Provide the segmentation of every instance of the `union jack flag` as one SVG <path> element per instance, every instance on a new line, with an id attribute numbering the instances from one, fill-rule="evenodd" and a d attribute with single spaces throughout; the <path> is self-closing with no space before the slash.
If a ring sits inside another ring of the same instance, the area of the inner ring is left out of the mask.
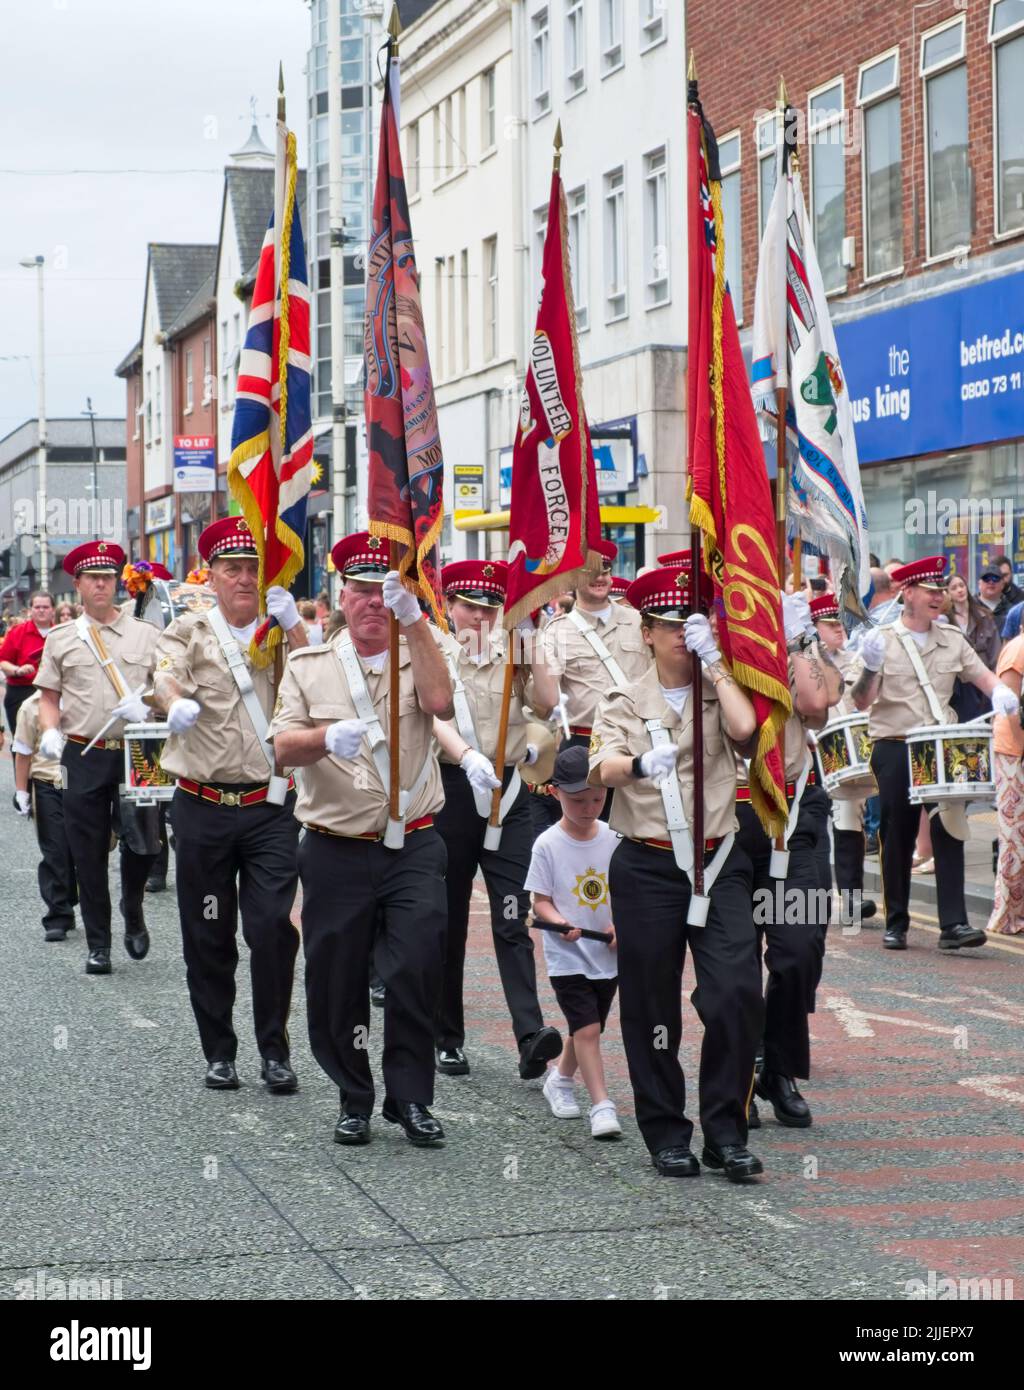
<path id="1" fill-rule="evenodd" d="M 228 483 L 253 533 L 258 553 L 261 612 L 268 586 L 289 587 L 303 565 L 307 502 L 312 480 L 310 301 L 305 252 L 297 195 L 296 136 L 278 121 L 275 199 L 260 256 L 237 384 Z M 281 632 L 269 620 L 258 629 L 252 644 L 252 657 L 258 666 L 268 664 Z"/>

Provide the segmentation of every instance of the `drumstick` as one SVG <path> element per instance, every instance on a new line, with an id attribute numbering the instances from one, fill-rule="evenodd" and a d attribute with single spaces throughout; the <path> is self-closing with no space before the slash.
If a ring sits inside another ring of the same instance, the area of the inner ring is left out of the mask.
<path id="1" fill-rule="evenodd" d="M 112 715 L 96 736 L 81 751 L 80 756 L 84 756 L 89 751 L 102 739 L 107 732 L 122 716 Z M 130 693 L 135 696 L 143 695 L 145 689 L 145 681 L 134 691 Z"/>
<path id="2" fill-rule="evenodd" d="M 546 922 L 534 917 L 532 921 L 527 921 L 527 926 L 542 930 L 546 930 L 565 935 L 574 930 L 571 926 Z M 612 939 L 612 934 L 581 928 L 580 933 L 583 938 L 599 941 L 608 945 Z"/>
<path id="3" fill-rule="evenodd" d="M 100 657 L 101 664 L 119 699 L 123 698 L 127 693 L 120 678 L 120 675 L 107 652 L 98 627 L 92 625 L 90 629 L 96 650 Z"/>

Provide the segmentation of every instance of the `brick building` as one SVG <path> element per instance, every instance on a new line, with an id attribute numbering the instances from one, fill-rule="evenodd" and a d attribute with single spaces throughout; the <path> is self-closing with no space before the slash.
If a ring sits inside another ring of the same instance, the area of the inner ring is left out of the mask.
<path id="1" fill-rule="evenodd" d="M 749 7 L 734 0 L 716 6 L 701 0 L 688 6 L 688 43 L 696 55 L 701 98 L 721 145 L 729 281 L 747 343 L 752 322 L 759 239 L 775 182 L 776 96 L 781 74 L 796 113 L 804 194 L 858 426 L 858 446 L 874 551 L 907 559 L 943 548 L 972 586 L 991 556 L 1005 549 L 1024 571 L 1024 0 L 884 0 L 821 12 L 796 0 L 783 0 L 753 32 Z M 944 501 L 972 502 L 978 507 L 949 531 L 934 521 Z M 922 507 L 929 524 L 914 527 Z"/>

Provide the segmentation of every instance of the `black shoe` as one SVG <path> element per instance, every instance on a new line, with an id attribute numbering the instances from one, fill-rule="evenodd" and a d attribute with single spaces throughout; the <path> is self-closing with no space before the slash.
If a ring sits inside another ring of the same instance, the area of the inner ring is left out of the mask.
<path id="1" fill-rule="evenodd" d="M 298 1089 L 298 1082 L 295 1074 L 288 1063 L 273 1059 L 264 1059 L 261 1071 L 261 1078 L 265 1083 L 269 1092 L 277 1094 L 292 1094 Z"/>
<path id="2" fill-rule="evenodd" d="M 761 1121 L 755 1100 L 751 1097 L 748 1108 L 747 1124 L 749 1129 L 757 1129 L 761 1128 Z"/>
<path id="3" fill-rule="evenodd" d="M 652 1163 L 660 1175 L 674 1177 L 700 1176 L 700 1166 L 696 1157 L 689 1148 L 680 1146 L 664 1149 L 652 1155 Z"/>
<path id="4" fill-rule="evenodd" d="M 374 1007 L 383 1008 L 385 1001 L 385 986 L 381 983 L 370 986 L 370 999 L 371 1003 Z"/>
<path id="5" fill-rule="evenodd" d="M 883 937 L 883 948 L 893 950 L 907 950 L 907 932 L 894 928 L 887 927 Z"/>
<path id="6" fill-rule="evenodd" d="M 877 913 L 877 905 L 874 900 L 867 899 L 861 901 L 860 914 L 861 921 L 874 917 Z"/>
<path id="7" fill-rule="evenodd" d="M 370 1122 L 370 1115 L 355 1113 L 347 1113 L 343 1109 L 334 1132 L 334 1142 L 341 1144 L 354 1146 L 367 1144 L 371 1141 Z"/>
<path id="8" fill-rule="evenodd" d="M 543 1026 L 535 1033 L 522 1040 L 519 1047 L 519 1076 L 525 1080 L 535 1079 L 544 1075 L 547 1062 L 553 1060 L 561 1053 L 563 1045 L 561 1036 L 558 1030 L 551 1026 Z"/>
<path id="9" fill-rule="evenodd" d="M 218 1090 L 239 1089 L 239 1081 L 234 1062 L 228 1061 L 214 1061 L 209 1064 L 205 1078 L 205 1086 L 210 1089 Z"/>
<path id="10" fill-rule="evenodd" d="M 958 924 L 953 927 L 942 929 L 939 935 L 938 947 L 942 950 L 956 950 L 962 948 L 979 946 L 985 944 L 987 937 L 985 931 L 979 928 L 974 928 L 966 924 Z"/>
<path id="11" fill-rule="evenodd" d="M 401 1125 L 413 1146 L 428 1146 L 443 1142 L 445 1137 L 442 1126 L 430 1113 L 427 1107 L 416 1102 L 394 1101 L 387 1099 L 383 1102 L 382 1115 L 386 1121 Z"/>
<path id="12" fill-rule="evenodd" d="M 49 942 L 64 941 L 66 938 L 67 928 L 55 925 L 46 927 L 44 933 L 44 941 Z"/>
<path id="13" fill-rule="evenodd" d="M 743 1146 L 738 1144 L 715 1146 L 705 1142 L 701 1160 L 707 1168 L 718 1171 L 723 1171 L 730 1182 L 741 1183 L 764 1172 L 762 1163 Z"/>
<path id="14" fill-rule="evenodd" d="M 775 1075 L 764 1071 L 756 1082 L 755 1089 L 758 1096 L 770 1102 L 779 1123 L 787 1127 L 806 1128 L 812 1124 L 812 1117 L 808 1106 L 792 1078 Z"/>
<path id="15" fill-rule="evenodd" d="M 436 1049 L 436 1069 L 443 1074 L 451 1076 L 468 1075 L 470 1071 L 470 1065 L 461 1047 L 449 1047 Z"/>
<path id="16" fill-rule="evenodd" d="M 110 949 L 98 949 L 89 953 L 85 969 L 86 973 L 93 974 L 102 974 L 106 975 L 111 973 Z"/>
<path id="17" fill-rule="evenodd" d="M 150 949 L 150 937 L 147 929 L 143 926 L 140 931 L 130 933 L 126 930 L 124 938 L 124 943 L 126 951 L 131 958 L 138 961 L 144 959 Z"/>
<path id="18" fill-rule="evenodd" d="M 147 880 L 145 887 L 145 892 L 150 893 L 159 893 L 167 890 L 167 885 L 166 878 L 152 877 Z"/>

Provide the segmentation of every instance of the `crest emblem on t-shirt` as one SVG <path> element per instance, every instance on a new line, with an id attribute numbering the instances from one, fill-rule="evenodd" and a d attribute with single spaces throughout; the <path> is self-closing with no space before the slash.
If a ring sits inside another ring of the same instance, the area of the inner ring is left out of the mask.
<path id="1" fill-rule="evenodd" d="M 590 737 L 589 747 L 588 751 L 591 756 L 595 755 L 600 749 L 602 745 L 602 739 L 600 734 L 593 730 Z"/>
<path id="2" fill-rule="evenodd" d="M 573 895 L 581 905 L 595 911 L 608 901 L 607 875 L 589 867 L 582 874 L 577 876 L 573 890 Z"/>

